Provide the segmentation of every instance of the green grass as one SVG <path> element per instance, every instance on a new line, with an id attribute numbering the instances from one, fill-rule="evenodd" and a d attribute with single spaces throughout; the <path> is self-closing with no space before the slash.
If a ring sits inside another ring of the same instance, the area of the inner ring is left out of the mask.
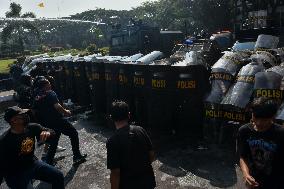
<path id="1" fill-rule="evenodd" d="M 0 60 L 0 73 L 8 73 L 10 69 L 9 65 L 10 66 L 15 60 L 16 62 L 16 59 L 3 59 L 5 60 Z"/>

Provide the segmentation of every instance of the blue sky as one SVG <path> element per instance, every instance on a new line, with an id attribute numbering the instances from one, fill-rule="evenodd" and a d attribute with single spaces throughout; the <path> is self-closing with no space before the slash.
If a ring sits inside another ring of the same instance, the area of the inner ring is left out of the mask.
<path id="1" fill-rule="evenodd" d="M 144 2 L 149 0 L 0 0 L 0 17 L 4 17 L 6 12 L 9 8 L 10 2 L 15 2 L 21 4 L 23 8 L 22 12 L 26 12 L 31 11 L 35 13 L 39 17 L 46 17 L 53 18 L 60 17 L 82 12 L 86 10 L 91 10 L 96 8 L 96 7 L 109 9 L 120 10 L 128 10 L 139 5 Z M 44 3 L 45 8 L 40 8 L 37 4 Z"/>

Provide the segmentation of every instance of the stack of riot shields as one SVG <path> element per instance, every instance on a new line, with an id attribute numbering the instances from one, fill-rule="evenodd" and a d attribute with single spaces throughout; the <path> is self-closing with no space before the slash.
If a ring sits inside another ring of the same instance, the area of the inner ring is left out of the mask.
<path id="1" fill-rule="evenodd" d="M 170 133 L 175 132 L 182 135 L 186 134 L 190 138 L 196 141 L 202 137 L 204 130 L 207 137 L 212 137 L 216 142 L 234 141 L 234 136 L 239 125 L 250 121 L 249 106 L 253 99 L 259 97 L 267 97 L 277 99 L 281 104 L 284 96 L 284 49 L 269 49 L 261 46 L 255 51 L 226 52 L 209 70 L 208 62 L 204 61 L 204 57 L 197 52 L 191 52 L 175 53 L 177 57 L 154 62 L 152 57 L 139 55 L 126 58 L 120 57 L 99 57 L 88 59 L 81 58 L 76 61 L 69 59 L 56 60 L 47 63 L 56 81 L 56 88 L 65 100 L 71 98 L 74 103 L 84 106 L 93 105 L 94 114 L 107 116 L 110 112 L 111 103 L 115 100 L 122 100 L 127 102 L 130 106 L 132 121 L 148 129 L 154 130 L 158 133 Z M 278 113 L 278 119 L 284 120 L 284 103 Z M 138 62 L 134 61 L 141 56 Z"/>
<path id="2" fill-rule="evenodd" d="M 265 97 L 277 99 L 282 99 L 281 83 L 284 83 L 282 79 L 284 75 L 284 70 L 282 66 L 277 66 L 281 64 L 282 49 L 259 49 L 254 52 L 242 52 L 238 55 L 245 55 L 241 59 L 236 57 L 242 57 L 237 55 L 232 56 L 232 52 L 226 55 L 226 54 L 212 67 L 211 78 L 211 91 L 205 101 L 206 108 L 205 109 L 205 115 L 210 121 L 206 123 L 214 125 L 216 130 L 216 123 L 218 128 L 217 134 L 214 135 L 219 142 L 229 141 L 234 142 L 234 136 L 238 128 L 234 126 L 249 122 L 251 117 L 249 110 L 249 106 L 253 99 L 257 97 Z M 223 61 L 228 59 L 232 61 Z M 239 65 L 235 63 L 239 61 Z M 209 132 L 214 133 L 212 130 Z"/>

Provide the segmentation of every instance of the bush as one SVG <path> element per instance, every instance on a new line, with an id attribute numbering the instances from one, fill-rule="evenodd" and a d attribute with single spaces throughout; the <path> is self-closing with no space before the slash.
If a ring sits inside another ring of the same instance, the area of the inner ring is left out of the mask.
<path id="1" fill-rule="evenodd" d="M 103 56 L 106 55 L 110 54 L 109 53 L 109 47 L 102 47 L 104 48 L 100 48 L 99 51 Z"/>
<path id="2" fill-rule="evenodd" d="M 90 45 L 86 48 L 88 52 L 93 53 L 95 53 L 97 50 L 97 45 L 96 44 L 92 44 Z"/>

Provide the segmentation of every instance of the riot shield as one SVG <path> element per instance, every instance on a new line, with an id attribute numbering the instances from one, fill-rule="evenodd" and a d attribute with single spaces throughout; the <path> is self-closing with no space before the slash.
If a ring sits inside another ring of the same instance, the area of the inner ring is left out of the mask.
<path id="1" fill-rule="evenodd" d="M 272 67 L 266 70 L 268 72 L 273 72 L 278 74 L 282 76 L 283 78 L 284 76 L 284 67 L 282 66 L 275 66 L 273 67 Z"/>
<path id="2" fill-rule="evenodd" d="M 223 69 L 228 73 L 234 76 L 238 75 L 237 74 L 244 64 L 243 60 L 247 58 L 249 58 L 249 53 L 245 52 L 227 52 L 213 65 L 212 69 Z"/>
<path id="3" fill-rule="evenodd" d="M 276 66 L 277 64 L 277 60 L 275 56 L 269 52 L 267 51 L 258 51 L 254 54 L 250 56 L 252 57 L 250 57 L 254 62 L 261 63 L 266 67 L 264 68 L 269 68 L 273 66 Z"/>
<path id="4" fill-rule="evenodd" d="M 211 103 L 220 103 L 228 90 L 232 84 L 234 80 L 234 77 L 229 73 L 225 70 L 220 68 L 215 68 L 217 69 L 212 69 L 211 76 L 210 75 L 211 86 L 211 90 L 207 97 L 206 97 L 205 101 Z"/>
<path id="5" fill-rule="evenodd" d="M 222 101 L 221 104 L 226 105 L 230 105 L 241 108 L 245 108 L 249 102 L 253 93 L 255 77 L 255 74 L 259 72 L 264 71 L 264 66 L 261 64 L 257 64 L 259 63 L 252 62 L 242 68 L 239 73 L 237 77 L 236 82 L 229 90 Z"/>

